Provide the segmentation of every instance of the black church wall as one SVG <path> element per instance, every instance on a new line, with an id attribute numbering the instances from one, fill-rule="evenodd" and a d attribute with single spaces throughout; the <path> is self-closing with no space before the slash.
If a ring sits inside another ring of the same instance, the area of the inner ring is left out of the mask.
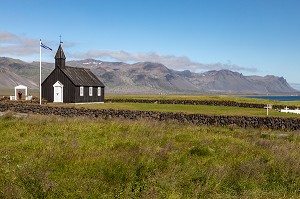
<path id="1" fill-rule="evenodd" d="M 73 84 L 65 74 L 58 68 L 56 68 L 47 78 L 43 83 L 42 86 L 42 98 L 46 99 L 49 102 L 53 102 L 54 100 L 54 90 L 53 86 L 58 80 L 64 86 L 63 89 L 63 102 L 66 103 L 74 103 L 75 101 L 75 87 Z"/>
<path id="2" fill-rule="evenodd" d="M 84 86 L 84 91 L 83 96 L 80 96 L 80 87 L 78 86 L 76 86 L 75 91 L 75 99 L 76 103 L 94 102 L 104 102 L 104 87 L 101 87 L 101 96 L 98 96 L 98 87 L 93 87 L 93 95 L 91 96 L 89 96 L 89 86 Z"/>
<path id="3" fill-rule="evenodd" d="M 101 97 L 100 95 L 101 99 L 101 102 L 104 102 L 105 97 L 105 93 L 104 90 L 105 92 L 105 87 L 101 87 Z"/>

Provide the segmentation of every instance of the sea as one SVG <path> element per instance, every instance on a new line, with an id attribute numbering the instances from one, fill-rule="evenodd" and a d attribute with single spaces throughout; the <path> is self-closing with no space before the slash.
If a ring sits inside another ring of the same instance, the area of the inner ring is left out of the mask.
<path id="1" fill-rule="evenodd" d="M 300 96 L 296 95 L 298 96 L 294 95 L 296 96 L 292 95 L 294 96 L 271 96 L 268 95 L 264 96 L 246 96 L 244 97 L 253 98 L 265 99 L 269 100 L 284 101 L 284 102 L 295 101 L 300 101 Z"/>

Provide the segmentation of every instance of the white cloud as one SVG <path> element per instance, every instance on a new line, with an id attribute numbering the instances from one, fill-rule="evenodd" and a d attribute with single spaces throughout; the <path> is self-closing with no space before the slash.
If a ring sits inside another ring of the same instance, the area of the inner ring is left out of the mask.
<path id="1" fill-rule="evenodd" d="M 39 52 L 39 48 L 38 46 L 39 40 L 30 39 L 23 37 L 18 36 L 14 34 L 6 32 L 0 32 L 0 53 L 3 54 L 20 56 L 29 55 L 35 54 Z"/>
<path id="2" fill-rule="evenodd" d="M 15 35 L 10 33 L 4 32 L 0 32 L 0 42 L 3 43 L 8 43 L 13 42 L 18 40 L 18 37 Z"/>
<path id="3" fill-rule="evenodd" d="M 165 65 L 169 68 L 177 70 L 189 70 L 193 71 L 202 70 L 214 70 L 227 69 L 237 71 L 257 72 L 257 68 L 249 68 L 229 63 L 227 64 L 217 63 L 209 64 L 205 64 L 192 61 L 187 57 L 183 56 L 161 55 L 157 53 L 153 52 L 149 53 L 131 53 L 124 51 L 117 51 L 95 50 L 91 50 L 84 53 L 66 53 L 71 58 L 83 59 L 92 58 L 98 59 L 109 58 L 117 61 L 126 62 L 154 62 L 161 63 Z M 27 38 L 10 33 L 6 32 L 0 32 L 0 55 L 19 56 L 26 56 L 35 55 L 39 53 L 39 40 Z M 64 47 L 71 47 L 75 46 L 75 43 L 64 42 Z M 55 48 L 52 49 L 55 51 Z M 49 44 L 45 43 L 47 45 Z"/>
<path id="4" fill-rule="evenodd" d="M 190 70 L 194 71 L 199 70 L 215 70 L 226 69 L 230 70 L 237 71 L 258 72 L 256 68 L 252 68 L 242 67 L 238 65 L 234 64 L 223 64 L 221 63 L 205 64 L 191 61 L 188 57 L 181 56 L 161 55 L 157 53 L 151 52 L 153 53 L 130 53 L 123 51 L 115 51 L 94 50 L 84 53 L 78 53 L 70 55 L 75 58 L 81 59 L 94 58 L 109 58 L 113 59 L 117 61 L 128 62 L 136 62 L 145 61 L 161 63 L 165 65 L 170 68 L 177 70 Z"/>

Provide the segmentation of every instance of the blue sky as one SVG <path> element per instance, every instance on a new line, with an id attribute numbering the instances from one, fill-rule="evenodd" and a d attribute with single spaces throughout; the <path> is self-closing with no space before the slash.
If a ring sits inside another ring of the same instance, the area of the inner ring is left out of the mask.
<path id="1" fill-rule="evenodd" d="M 289 83 L 300 83 L 299 73 L 300 61 L 300 0 L 294 0 L 99 0 L 95 1 L 89 0 L 50 0 L 12 0 L 1 2 L 0 49 L 0 56 L 12 57 L 28 61 L 39 61 L 39 39 L 42 39 L 43 43 L 56 50 L 59 44 L 59 35 L 62 35 L 63 47 L 68 60 L 90 58 L 129 62 L 147 61 L 160 62 L 176 70 L 184 70 L 201 71 L 227 69 L 240 72 L 246 75 L 266 75 L 270 74 L 285 77 Z M 43 50 L 43 61 L 54 62 L 54 52 Z"/>

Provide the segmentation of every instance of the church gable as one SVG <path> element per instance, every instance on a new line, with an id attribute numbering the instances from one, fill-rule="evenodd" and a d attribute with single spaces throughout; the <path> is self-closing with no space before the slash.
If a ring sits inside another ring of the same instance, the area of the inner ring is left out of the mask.
<path id="1" fill-rule="evenodd" d="M 55 68 L 42 84 L 42 96 L 49 102 L 57 102 L 61 101 L 69 103 L 70 102 L 76 103 L 79 102 L 83 103 L 86 102 L 104 102 L 104 86 L 102 82 L 89 70 L 91 69 L 65 66 L 65 61 L 66 57 L 60 44 L 55 57 Z M 55 91 L 53 90 L 55 87 L 58 93 L 62 92 L 61 95 L 64 98 L 61 100 L 57 100 L 61 98 L 53 98 Z M 52 86 L 59 81 L 63 86 L 61 90 L 59 86 Z M 83 96 L 81 91 L 85 91 L 84 92 Z"/>
<path id="2" fill-rule="evenodd" d="M 63 72 L 60 68 L 55 68 L 50 74 L 44 81 L 42 84 L 42 97 L 48 101 L 49 102 L 54 102 L 54 89 L 53 85 L 58 82 L 60 82 L 65 88 L 63 91 L 63 102 L 67 102 L 67 103 L 71 102 L 75 102 L 75 86 L 70 80 Z"/>

